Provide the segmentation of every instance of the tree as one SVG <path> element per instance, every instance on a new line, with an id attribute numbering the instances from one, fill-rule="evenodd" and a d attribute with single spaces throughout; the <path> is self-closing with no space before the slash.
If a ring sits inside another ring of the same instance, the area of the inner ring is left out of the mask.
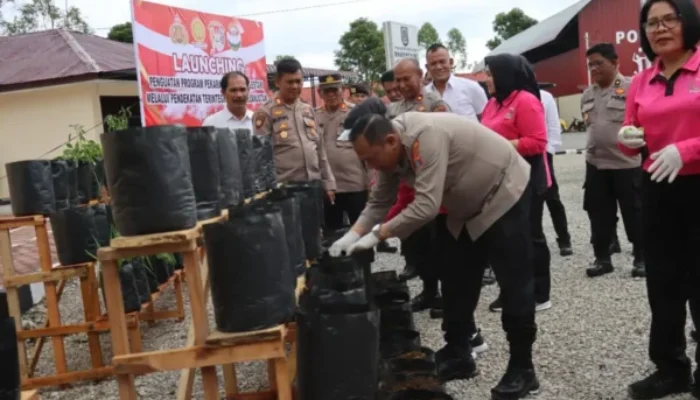
<path id="1" fill-rule="evenodd" d="M 107 36 L 111 40 L 127 43 L 133 43 L 133 35 L 132 26 L 131 22 L 124 22 L 126 23 L 114 25 L 110 30 Z"/>
<path id="2" fill-rule="evenodd" d="M 335 51 L 335 63 L 341 70 L 348 71 L 354 71 L 358 73 L 360 81 L 372 82 L 378 80 L 380 76 L 384 71 L 386 67 L 384 42 L 383 33 L 375 23 L 365 18 L 360 18 L 350 23 L 350 29 L 342 35 L 339 41 L 340 50 Z"/>
<path id="3" fill-rule="evenodd" d="M 496 36 L 488 41 L 486 45 L 488 48 L 492 50 L 499 46 L 502 42 L 512 37 L 538 23 L 538 21 L 525 14 L 522 9 L 516 7 L 506 13 L 502 12 L 497 14 L 493 22 L 493 28 Z"/>
<path id="4" fill-rule="evenodd" d="M 467 49 L 467 44 L 465 39 L 461 31 L 456 28 L 451 28 L 447 33 L 447 47 L 450 52 L 456 60 L 455 68 L 460 70 L 464 69 L 467 65 L 468 60 Z"/>
<path id="5" fill-rule="evenodd" d="M 429 47 L 433 44 L 441 42 L 438 32 L 432 24 L 426 21 L 421 27 L 418 32 L 418 43 L 423 49 L 427 49 Z"/>
<path id="6" fill-rule="evenodd" d="M 79 9 L 75 7 L 71 7 L 64 11 L 59 8 L 55 5 L 53 0 L 33 0 L 20 6 L 18 10 L 19 14 L 11 21 L 0 21 L 0 28 L 5 35 L 19 35 L 41 30 L 61 28 L 65 28 L 90 34 L 91 30 Z"/>

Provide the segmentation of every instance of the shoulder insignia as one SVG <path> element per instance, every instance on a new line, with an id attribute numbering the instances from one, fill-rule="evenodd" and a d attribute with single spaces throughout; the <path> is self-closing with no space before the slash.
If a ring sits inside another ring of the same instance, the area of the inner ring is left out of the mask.
<path id="1" fill-rule="evenodd" d="M 420 144 L 418 139 L 416 139 L 413 143 L 412 145 L 411 158 L 415 169 L 420 168 L 423 164 L 420 154 Z"/>
<path id="2" fill-rule="evenodd" d="M 420 102 L 423 101 L 424 97 L 422 94 L 419 94 L 416 98 L 416 102 Z"/>
<path id="3" fill-rule="evenodd" d="M 447 112 L 447 108 L 444 104 L 440 103 L 434 109 L 435 112 Z"/>
<path id="4" fill-rule="evenodd" d="M 263 112 L 256 112 L 254 116 L 255 124 L 256 128 L 260 128 L 265 124 L 267 117 L 265 113 Z"/>
<path id="5" fill-rule="evenodd" d="M 614 86 L 619 87 L 621 84 L 621 79 L 617 78 L 614 82 Z"/>
<path id="6" fill-rule="evenodd" d="M 281 105 L 282 103 L 280 99 L 278 98 L 275 99 L 275 104 L 277 105 Z"/>
<path id="7" fill-rule="evenodd" d="M 421 104 L 421 106 L 420 104 L 417 108 L 418 111 L 422 112 L 426 110 L 425 106 Z"/>
<path id="8" fill-rule="evenodd" d="M 346 104 L 344 103 L 343 102 L 340 106 L 340 109 L 344 111 L 348 108 Z"/>

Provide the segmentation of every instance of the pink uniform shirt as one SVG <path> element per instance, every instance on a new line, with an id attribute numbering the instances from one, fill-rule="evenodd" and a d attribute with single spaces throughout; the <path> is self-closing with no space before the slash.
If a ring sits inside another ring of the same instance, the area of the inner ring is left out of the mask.
<path id="1" fill-rule="evenodd" d="M 547 187 L 551 186 L 551 178 L 546 156 L 547 136 L 544 108 L 540 100 L 531 93 L 522 90 L 514 92 L 499 105 L 495 98 L 491 98 L 484 109 L 482 116 L 481 123 L 492 130 L 498 133 L 508 140 L 519 140 L 517 151 L 521 156 L 530 156 L 542 154 L 547 178 Z"/>
<path id="2" fill-rule="evenodd" d="M 675 144 L 680 152 L 684 165 L 678 175 L 693 175 L 700 174 L 700 51 L 696 50 L 694 54 L 672 78 L 667 80 L 661 73 L 661 68 L 658 59 L 652 67 L 637 74 L 631 83 L 627 99 L 624 125 L 631 125 L 643 128 L 646 143 L 650 154 L 660 151 L 668 145 Z M 619 144 L 620 149 L 627 155 L 637 155 L 642 149 L 631 149 Z M 648 157 L 642 167 L 647 170 L 653 161 Z"/>

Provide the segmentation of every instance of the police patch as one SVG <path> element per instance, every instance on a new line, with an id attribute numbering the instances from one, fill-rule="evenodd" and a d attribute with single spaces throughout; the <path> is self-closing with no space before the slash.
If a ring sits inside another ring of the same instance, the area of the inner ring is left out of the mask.
<path id="1" fill-rule="evenodd" d="M 418 139 L 416 139 L 413 144 L 412 147 L 411 155 L 412 163 L 415 169 L 422 167 L 423 163 L 420 153 L 420 144 Z"/>
<path id="2" fill-rule="evenodd" d="M 255 124 L 256 128 L 261 128 L 264 124 L 266 120 L 266 115 L 263 113 L 257 113 L 257 115 L 255 115 Z"/>
<path id="3" fill-rule="evenodd" d="M 616 94 L 621 95 L 625 93 L 625 89 L 620 87 L 621 88 L 617 88 L 615 91 Z"/>
<path id="4" fill-rule="evenodd" d="M 614 86 L 618 87 L 619 86 L 621 85 L 621 81 L 620 79 L 616 79 L 614 82 Z"/>
<path id="5" fill-rule="evenodd" d="M 280 116 L 284 114 L 284 110 L 280 109 L 276 109 L 274 110 L 273 111 L 273 116 Z"/>

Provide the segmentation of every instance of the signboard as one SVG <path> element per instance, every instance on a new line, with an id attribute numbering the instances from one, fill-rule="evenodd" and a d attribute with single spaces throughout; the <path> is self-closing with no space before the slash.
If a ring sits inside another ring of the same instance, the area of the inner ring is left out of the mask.
<path id="1" fill-rule="evenodd" d="M 225 72 L 242 71 L 250 80 L 249 108 L 255 110 L 267 100 L 267 69 L 265 57 L 262 23 L 254 21 L 172 7 L 140 0 L 132 0 L 132 21 L 135 53 L 137 65 L 142 122 L 144 126 L 167 124 L 183 124 L 189 126 L 199 126 L 207 116 L 223 108 L 225 100 L 221 94 L 220 81 Z"/>
<path id="2" fill-rule="evenodd" d="M 418 27 L 410 25 L 394 22 L 384 22 L 383 25 L 385 48 L 386 58 L 386 64 L 387 68 L 391 68 L 400 60 L 404 58 L 411 58 L 420 59 L 420 47 L 418 43 Z"/>
<path id="3" fill-rule="evenodd" d="M 615 39 L 613 42 L 618 50 L 620 57 L 621 72 L 629 75 L 633 75 L 640 72 L 645 69 L 650 67 L 652 64 L 648 59 L 641 48 L 639 31 L 635 29 L 628 30 L 620 30 L 615 32 Z"/>

